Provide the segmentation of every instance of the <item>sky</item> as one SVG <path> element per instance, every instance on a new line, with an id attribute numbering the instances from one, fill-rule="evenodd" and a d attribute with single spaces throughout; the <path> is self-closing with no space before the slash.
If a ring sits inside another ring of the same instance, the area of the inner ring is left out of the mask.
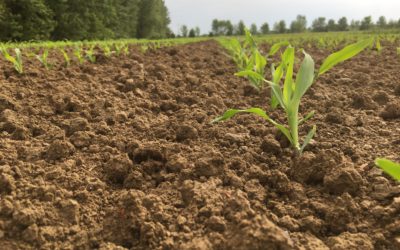
<path id="1" fill-rule="evenodd" d="M 179 29 L 182 25 L 186 25 L 190 28 L 198 26 L 202 33 L 208 33 L 211 29 L 211 23 L 213 19 L 230 19 L 234 24 L 243 20 L 247 26 L 255 22 L 258 26 L 267 21 L 272 29 L 274 22 L 284 19 L 289 26 L 291 21 L 295 19 L 298 14 L 306 15 L 309 27 L 315 18 L 322 16 L 328 19 L 332 18 L 336 20 L 344 16 L 348 18 L 349 22 L 353 19 L 360 20 L 365 16 L 372 15 L 374 23 L 381 15 L 385 16 L 388 20 L 393 19 L 398 20 L 400 17 L 400 0 L 297 0 L 203 0 L 165 0 L 167 6 L 169 10 L 171 19 L 171 28 L 175 33 L 179 33 Z"/>

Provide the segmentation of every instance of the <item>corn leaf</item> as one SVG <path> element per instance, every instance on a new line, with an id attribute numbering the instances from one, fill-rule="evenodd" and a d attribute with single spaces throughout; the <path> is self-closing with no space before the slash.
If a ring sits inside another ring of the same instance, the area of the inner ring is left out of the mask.
<path id="1" fill-rule="evenodd" d="M 302 146 L 301 146 L 300 150 L 300 154 L 302 154 L 302 153 L 307 145 L 308 145 L 311 140 L 314 136 L 316 132 L 316 128 L 315 124 L 311 130 L 310 130 L 305 139 Z"/>
<path id="2" fill-rule="evenodd" d="M 263 76 L 258 73 L 251 70 L 246 70 L 242 71 L 235 73 L 235 76 L 244 77 L 251 77 L 259 80 L 263 80 L 264 79 Z"/>
<path id="3" fill-rule="evenodd" d="M 386 173 L 398 181 L 400 181 L 400 164 L 399 164 L 383 158 L 378 158 L 377 160 L 376 158 L 375 164 L 379 167 Z"/>
<path id="4" fill-rule="evenodd" d="M 284 82 L 283 93 L 283 100 L 287 106 L 288 104 L 289 106 L 289 101 L 291 98 L 293 90 L 294 85 L 293 78 L 294 57 L 294 48 L 290 46 L 285 50 L 285 51 L 282 57 L 282 60 L 285 66 L 286 70 L 286 74 Z"/>
<path id="5" fill-rule="evenodd" d="M 300 120 L 299 121 L 299 125 L 305 122 L 311 118 L 315 115 L 315 111 L 312 111 L 308 113 L 305 117 Z"/>
<path id="6" fill-rule="evenodd" d="M 328 56 L 320 67 L 318 75 L 322 75 L 336 65 L 344 61 L 353 57 L 358 54 L 373 43 L 373 39 L 371 38 L 369 39 L 363 40 L 351 45 L 346 46 L 346 47 L 339 51 Z"/>
<path id="7" fill-rule="evenodd" d="M 293 94 L 293 98 L 291 100 L 291 105 L 289 106 L 298 106 L 302 97 L 312 84 L 314 80 L 314 62 L 310 55 L 306 54 L 308 53 L 303 52 L 305 56 L 301 65 L 298 73 L 296 79 L 295 89 Z"/>
<path id="8" fill-rule="evenodd" d="M 288 46 L 289 44 L 289 42 L 285 41 L 281 42 L 275 44 L 271 47 L 269 52 L 268 55 L 269 56 L 271 56 L 277 53 L 282 46 Z"/>
<path id="9" fill-rule="evenodd" d="M 213 123 L 227 120 L 231 118 L 235 115 L 239 113 L 251 113 L 261 117 L 272 124 L 282 132 L 288 139 L 291 143 L 293 142 L 291 134 L 288 129 L 284 126 L 278 123 L 272 119 L 267 115 L 265 111 L 259 108 L 252 108 L 243 110 L 234 109 L 230 109 L 225 112 L 222 116 L 218 117 L 211 122 Z"/>

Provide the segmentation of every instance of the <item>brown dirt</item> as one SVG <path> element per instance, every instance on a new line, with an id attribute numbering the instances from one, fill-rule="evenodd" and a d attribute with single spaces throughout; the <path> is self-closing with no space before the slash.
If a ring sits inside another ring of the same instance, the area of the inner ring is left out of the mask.
<path id="1" fill-rule="evenodd" d="M 235 67 L 215 41 L 208 41 L 149 52 L 143 55 L 133 50 L 129 57 L 103 58 L 99 63 L 59 70 L 61 59 L 50 72 L 38 67 L 37 61 L 27 61 L 25 76 L 17 76 L 6 62 L 0 61 L 0 213 L 0 245 L 2 249 L 273 249 L 400 249 L 400 186 L 372 165 L 374 158 L 382 155 L 400 161 L 400 104 L 399 100 L 400 64 L 395 48 L 387 46 L 380 56 L 371 50 L 339 66 L 319 79 L 306 96 L 300 110 L 304 113 L 316 109 L 316 116 L 301 129 L 303 136 L 312 124 L 318 125 L 318 135 L 300 159 L 293 158 L 285 140 L 268 124 L 250 115 L 243 115 L 224 123 L 210 125 L 210 121 L 228 108 L 267 107 L 268 91 L 257 94 L 249 88 L 246 81 L 233 76 Z M 310 52 L 319 64 L 326 52 L 317 50 Z M 279 120 L 285 119 L 279 110 L 270 115 Z"/>

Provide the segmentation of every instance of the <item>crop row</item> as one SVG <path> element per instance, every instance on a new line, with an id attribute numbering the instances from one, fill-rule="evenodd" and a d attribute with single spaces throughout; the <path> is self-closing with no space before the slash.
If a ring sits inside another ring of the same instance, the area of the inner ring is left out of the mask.
<path id="1" fill-rule="evenodd" d="M 143 40 L 130 39 L 128 40 L 120 40 L 77 42 L 65 41 L 33 43 L 0 43 L 0 53 L 8 62 L 12 64 L 15 70 L 20 74 L 24 74 L 23 59 L 25 57 L 36 58 L 44 68 L 49 69 L 53 66 L 49 59 L 49 55 L 53 55 L 57 53 L 62 56 L 64 66 L 68 67 L 74 62 L 81 64 L 87 61 L 94 63 L 96 62 L 96 55 L 100 53 L 107 57 L 124 55 L 128 55 L 130 47 L 134 46 L 144 52 L 150 49 L 159 49 L 159 48 L 200 41 L 205 38 L 186 38 L 184 39 Z"/>

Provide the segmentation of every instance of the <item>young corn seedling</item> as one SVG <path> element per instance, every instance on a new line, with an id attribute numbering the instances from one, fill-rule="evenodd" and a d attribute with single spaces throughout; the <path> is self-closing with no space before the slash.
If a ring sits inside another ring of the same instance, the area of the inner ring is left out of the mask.
<path id="1" fill-rule="evenodd" d="M 91 63 L 95 63 L 96 61 L 96 56 L 94 50 L 95 46 L 93 45 L 91 46 L 85 51 L 86 57 Z"/>
<path id="2" fill-rule="evenodd" d="M 380 39 L 377 39 L 376 44 L 376 49 L 379 55 L 381 53 L 382 49 L 381 42 L 380 44 Z"/>
<path id="3" fill-rule="evenodd" d="M 45 68 L 47 70 L 49 70 L 50 69 L 52 65 L 48 62 L 48 58 L 49 50 L 46 48 L 44 49 L 42 54 L 36 55 L 36 57 L 41 63 Z"/>
<path id="4" fill-rule="evenodd" d="M 116 55 L 119 56 L 122 54 L 127 55 L 129 54 L 129 48 L 126 44 L 122 43 L 118 44 L 115 44 L 115 47 Z"/>
<path id="5" fill-rule="evenodd" d="M 227 42 L 226 46 L 230 52 L 233 60 L 239 69 L 241 70 L 245 69 L 248 64 L 249 60 L 249 59 L 244 50 L 239 40 L 235 39 L 232 39 Z"/>
<path id="6" fill-rule="evenodd" d="M 140 49 L 142 53 L 145 53 L 149 48 L 150 47 L 146 44 L 144 44 L 140 46 Z"/>
<path id="7" fill-rule="evenodd" d="M 127 45 L 124 45 L 123 49 L 122 47 L 122 52 L 125 56 L 129 55 L 129 45 L 125 44 Z"/>
<path id="8" fill-rule="evenodd" d="M 64 60 L 64 65 L 65 67 L 69 67 L 71 63 L 71 60 L 67 52 L 62 48 L 60 49 L 59 49 L 63 56 Z"/>
<path id="9" fill-rule="evenodd" d="M 82 53 L 82 48 L 80 46 L 76 46 L 73 52 L 73 53 L 77 59 L 79 64 L 83 64 L 85 60 L 85 59 Z"/>
<path id="10" fill-rule="evenodd" d="M 265 82 L 271 87 L 273 94 L 277 100 L 279 105 L 285 112 L 287 120 L 287 126 L 276 121 L 269 117 L 265 111 L 259 108 L 251 108 L 242 110 L 236 109 L 231 109 L 227 111 L 221 116 L 212 121 L 217 122 L 227 120 L 239 113 L 251 113 L 261 117 L 279 129 L 287 138 L 298 155 L 302 153 L 304 149 L 316 133 L 316 128 L 315 124 L 308 133 L 301 144 L 299 138 L 299 125 L 310 119 L 314 115 L 313 111 L 309 113 L 303 118 L 299 118 L 299 111 L 301 99 L 314 82 L 317 77 L 323 74 L 336 65 L 358 54 L 372 43 L 373 39 L 368 39 L 346 47 L 340 51 L 332 54 L 325 59 L 317 74 L 315 70 L 314 60 L 303 50 L 304 58 L 296 75 L 296 79 L 293 79 L 294 74 L 295 54 L 295 49 L 289 45 L 282 55 L 280 64 L 275 70 L 272 66 L 272 80 L 267 80 L 261 75 L 254 71 L 248 70 L 237 73 L 238 76 L 251 76 Z M 283 87 L 281 84 L 283 78 Z"/>
<path id="11" fill-rule="evenodd" d="M 251 70 L 259 75 L 264 76 L 265 74 L 265 68 L 267 64 L 267 60 L 266 59 L 260 52 L 257 46 L 255 41 L 252 36 L 251 32 L 249 30 L 245 29 L 246 37 L 244 44 L 244 52 L 246 55 L 246 50 L 250 51 L 248 52 L 250 56 L 245 56 L 245 60 L 243 61 L 248 64 L 246 64 L 244 69 L 247 70 Z M 258 90 L 262 89 L 264 85 L 264 83 L 261 78 L 260 80 L 259 78 L 248 75 L 247 77 L 251 84 Z"/>
<path id="12" fill-rule="evenodd" d="M 267 64 L 267 58 L 263 56 L 259 50 L 255 41 L 250 31 L 246 29 L 245 30 L 246 37 L 242 47 L 242 44 L 237 40 L 232 40 L 227 44 L 228 48 L 231 52 L 233 59 L 237 65 L 240 71 L 253 71 L 259 75 L 264 76 L 265 74 L 265 68 Z M 246 77 L 250 82 L 257 90 L 261 90 L 264 86 L 264 81 L 252 75 L 246 75 Z M 281 42 L 272 46 L 267 56 L 270 57 L 277 53 L 282 46 L 288 45 L 288 42 Z"/>
<path id="13" fill-rule="evenodd" d="M 107 44 L 103 46 L 102 49 L 104 53 L 105 56 L 107 57 L 111 57 L 112 53 L 111 49 Z"/>
<path id="14" fill-rule="evenodd" d="M 379 167 L 386 173 L 392 177 L 396 180 L 400 182 L 400 164 L 399 164 L 383 158 L 379 158 L 375 160 L 375 164 Z"/>
<path id="15" fill-rule="evenodd" d="M 400 47 L 397 47 L 397 55 L 400 56 Z"/>
<path id="16" fill-rule="evenodd" d="M 15 53 L 15 57 L 11 56 L 6 48 L 2 47 L 3 48 L 0 48 L 1 53 L 4 55 L 5 59 L 13 64 L 14 68 L 19 74 L 23 74 L 24 70 L 23 69 L 22 51 L 18 48 L 16 48 L 14 49 Z"/>

